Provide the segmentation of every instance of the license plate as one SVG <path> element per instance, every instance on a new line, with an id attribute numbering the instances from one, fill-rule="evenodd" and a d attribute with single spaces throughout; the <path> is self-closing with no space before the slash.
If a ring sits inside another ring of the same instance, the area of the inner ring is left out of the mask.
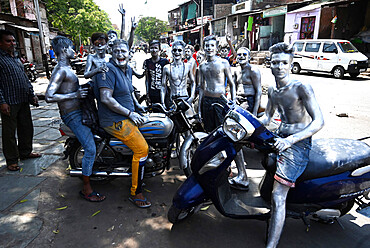
<path id="1" fill-rule="evenodd" d="M 366 71 L 366 69 L 361 69 L 358 71 L 362 72 Z"/>

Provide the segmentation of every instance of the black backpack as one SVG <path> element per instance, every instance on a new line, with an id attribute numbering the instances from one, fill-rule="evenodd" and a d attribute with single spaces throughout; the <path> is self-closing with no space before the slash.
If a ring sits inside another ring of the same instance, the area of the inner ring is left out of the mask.
<path id="1" fill-rule="evenodd" d="M 92 81 L 89 82 L 83 85 L 81 85 L 82 88 L 86 88 L 88 91 L 87 97 L 85 98 L 81 98 L 80 101 L 80 105 L 82 112 L 82 121 L 83 125 L 90 127 L 93 132 L 95 132 L 99 131 L 100 127 L 99 126 L 99 122 L 98 111 L 96 105 L 94 91 L 93 93 Z"/>

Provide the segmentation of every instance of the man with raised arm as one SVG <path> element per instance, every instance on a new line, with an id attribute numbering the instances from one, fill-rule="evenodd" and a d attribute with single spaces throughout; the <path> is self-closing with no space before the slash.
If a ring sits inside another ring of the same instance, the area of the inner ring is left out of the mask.
<path id="1" fill-rule="evenodd" d="M 271 248 L 277 246 L 285 222 L 286 206 L 286 200 L 289 189 L 295 186 L 296 179 L 304 172 L 309 160 L 309 153 L 311 149 L 311 137 L 323 127 L 324 123 L 323 115 L 317 102 L 312 87 L 308 84 L 290 78 L 291 65 L 293 58 L 293 49 L 284 43 L 278 43 L 270 48 L 271 58 L 271 67 L 272 73 L 275 77 L 276 87 L 271 86 L 268 91 L 268 101 L 265 114 L 261 119 L 262 123 L 266 125 L 270 122 L 275 110 L 278 110 L 281 118 L 281 124 L 278 130 L 279 139 L 278 137 L 274 145 L 278 153 L 277 158 L 277 170 L 274 177 L 276 181 L 274 182 L 272 194 L 272 210 L 267 247 Z"/>
<path id="2" fill-rule="evenodd" d="M 166 82 L 168 78 L 170 86 L 170 100 L 181 99 L 185 99 L 190 105 L 193 102 L 195 93 L 195 83 L 194 76 L 192 72 L 192 63 L 183 63 L 183 58 L 185 47 L 185 43 L 182 41 L 175 41 L 172 45 L 173 62 L 169 64 L 165 65 L 163 72 L 162 81 L 162 87 L 166 88 Z M 165 107 L 165 91 L 161 91 L 161 102 Z M 187 85 L 188 77 L 191 83 L 190 88 L 190 96 L 188 95 Z"/>
<path id="3" fill-rule="evenodd" d="M 57 36 L 52 41 L 52 45 L 58 58 L 58 63 L 54 69 L 50 79 L 50 82 L 46 91 L 45 98 L 46 102 L 57 102 L 62 120 L 74 133 L 84 149 L 84 155 L 82 161 L 83 189 L 79 193 L 82 198 L 92 202 L 98 202 L 102 201 L 106 198 L 93 190 L 90 184 L 90 177 L 95 159 L 96 151 L 94 138 L 90 128 L 82 124 L 82 112 L 80 108 L 80 99 L 86 97 L 87 91 L 79 86 L 78 78 L 71 69 L 70 63 L 70 59 L 74 58 L 73 42 L 64 36 Z"/>

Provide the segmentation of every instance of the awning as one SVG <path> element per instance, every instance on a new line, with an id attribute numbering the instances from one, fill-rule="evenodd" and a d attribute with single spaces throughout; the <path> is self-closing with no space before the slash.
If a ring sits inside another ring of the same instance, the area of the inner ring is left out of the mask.
<path id="1" fill-rule="evenodd" d="M 191 33 L 196 33 L 200 31 L 201 27 L 199 26 L 197 27 L 196 27 L 190 30 Z"/>
<path id="2" fill-rule="evenodd" d="M 8 25 L 12 26 L 16 28 L 24 30 L 30 32 L 39 32 L 39 29 L 38 28 L 30 27 L 21 26 L 9 23 Z"/>
<path id="3" fill-rule="evenodd" d="M 1 20 L 0 20 L 0 26 L 1 24 L 5 24 L 12 23 L 7 21 Z"/>
<path id="4" fill-rule="evenodd" d="M 287 13 L 294 13 L 301 12 L 310 11 L 318 8 L 322 8 L 320 7 L 325 3 L 321 3 L 317 4 L 314 4 L 303 7 L 289 12 Z"/>

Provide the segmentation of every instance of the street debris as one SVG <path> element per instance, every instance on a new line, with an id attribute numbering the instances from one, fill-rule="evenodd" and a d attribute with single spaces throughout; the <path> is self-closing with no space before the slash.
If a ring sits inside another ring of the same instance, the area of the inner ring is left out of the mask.
<path id="1" fill-rule="evenodd" d="M 100 213 L 102 211 L 100 210 L 97 211 L 93 214 L 90 216 L 93 217 Z"/>
<path id="2" fill-rule="evenodd" d="M 69 206 L 63 206 L 65 207 L 56 208 L 56 210 L 63 210 L 67 208 Z"/>
<path id="3" fill-rule="evenodd" d="M 336 115 L 339 117 L 349 117 L 347 113 L 340 113 Z"/>
<path id="4" fill-rule="evenodd" d="M 19 202 L 22 203 L 29 201 L 26 199 L 24 199 Z"/>
<path id="5" fill-rule="evenodd" d="M 114 225 L 106 230 L 109 231 L 107 232 L 113 231 L 115 226 Z"/>
<path id="6" fill-rule="evenodd" d="M 54 235 L 55 234 L 58 234 L 59 232 L 59 230 L 53 230 Z"/>

